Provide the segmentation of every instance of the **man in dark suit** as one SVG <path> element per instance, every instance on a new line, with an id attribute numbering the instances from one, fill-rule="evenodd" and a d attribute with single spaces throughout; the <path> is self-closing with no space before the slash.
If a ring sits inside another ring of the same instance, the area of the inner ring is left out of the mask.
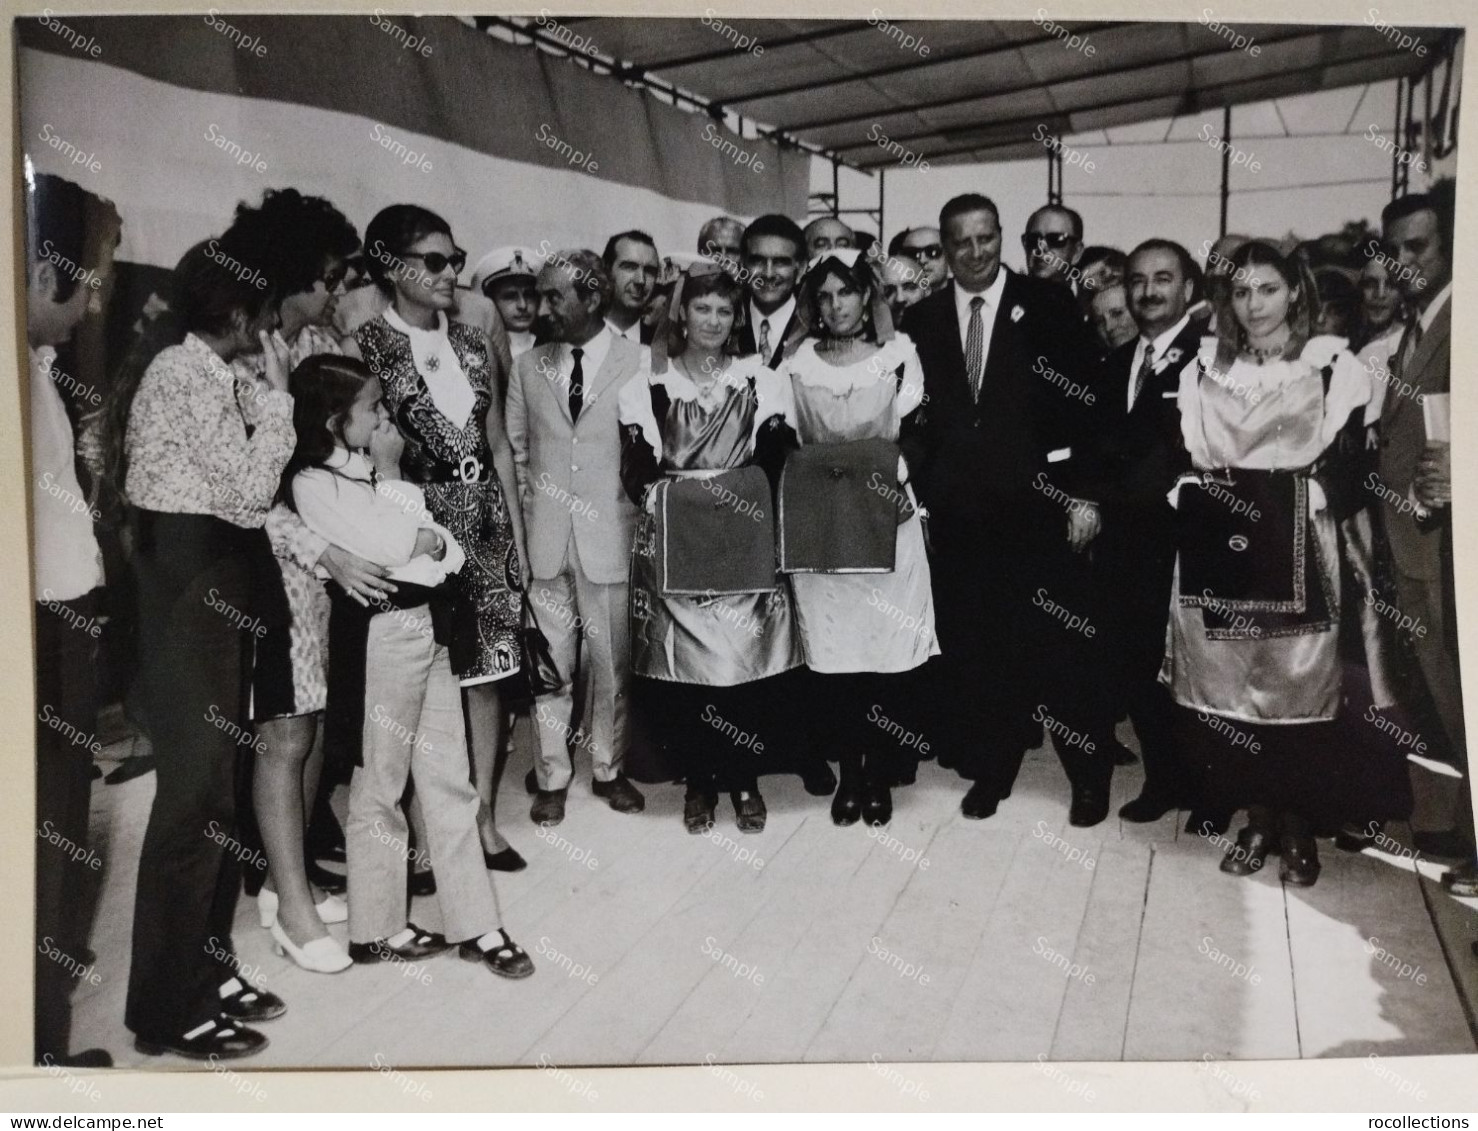
<path id="1" fill-rule="evenodd" d="M 1081 827 L 1096 824 L 1107 814 L 1113 738 L 1106 697 L 1093 673 L 1092 589 L 1084 552 L 1099 523 L 1082 460 L 1075 458 L 1089 423 L 1096 349 L 1068 290 L 1002 268 L 1000 216 L 993 202 L 971 193 L 947 202 L 939 226 L 954 281 L 906 311 L 903 326 L 919 350 L 925 377 L 926 407 L 920 444 L 909 453 L 920 495 L 930 514 L 935 556 L 931 564 L 942 656 L 938 665 L 936 725 L 945 762 L 976 781 L 961 803 L 965 817 L 988 818 L 1009 794 L 1025 750 L 1045 726 L 1073 787 L 1071 822 Z"/>
<path id="2" fill-rule="evenodd" d="M 611 304 L 605 319 L 613 335 L 643 345 L 651 345 L 652 330 L 643 317 L 656 289 L 662 263 L 656 245 L 650 235 L 640 230 L 629 230 L 610 237 L 603 252 L 602 259 L 613 285 Z"/>
<path id="3" fill-rule="evenodd" d="M 1450 394 L 1451 258 L 1454 207 L 1451 181 L 1435 185 L 1431 194 L 1412 194 L 1390 202 L 1382 212 L 1384 251 L 1414 313 L 1391 362 L 1392 382 L 1382 403 L 1378 471 L 1382 518 L 1394 565 L 1397 599 L 1401 613 L 1426 630 L 1411 634 L 1421 681 L 1445 732 L 1446 743 L 1463 768 L 1467 763 L 1455 626 L 1452 622 L 1454 580 L 1451 553 L 1451 484 L 1450 445 L 1430 436 L 1423 397 Z M 1459 894 L 1478 895 L 1478 869 L 1474 866 L 1473 821 L 1466 778 L 1453 796 L 1452 828 L 1417 846 L 1433 854 L 1466 856 L 1466 863 L 1443 878 Z"/>
<path id="4" fill-rule="evenodd" d="M 1170 744 L 1171 698 L 1158 678 L 1164 651 L 1175 555 L 1174 511 L 1166 499 L 1177 477 L 1191 466 L 1183 442 L 1177 396 L 1181 371 L 1194 357 L 1207 323 L 1192 317 L 1187 310 L 1198 298 L 1195 267 L 1186 249 L 1170 240 L 1150 239 L 1137 246 L 1128 259 L 1126 282 L 1130 311 L 1139 331 L 1134 339 L 1109 353 L 1104 365 L 1092 453 L 1103 527 L 1092 547 L 1093 571 L 1104 628 L 1103 648 L 1112 661 L 1107 667 L 1116 709 L 1127 711 L 1140 742 L 1146 776 L 1140 796 L 1120 808 L 1119 816 L 1132 822 L 1150 822 L 1191 801 L 1188 777 Z"/>
<path id="5" fill-rule="evenodd" d="M 746 318 L 739 337 L 740 354 L 762 353 L 767 367 L 774 369 L 799 346 L 807 331 L 798 314 L 795 292 L 805 265 L 805 237 L 799 226 L 787 217 L 776 214 L 767 214 L 759 217 L 746 228 L 741 241 L 741 261 L 740 279 L 748 294 Z"/>

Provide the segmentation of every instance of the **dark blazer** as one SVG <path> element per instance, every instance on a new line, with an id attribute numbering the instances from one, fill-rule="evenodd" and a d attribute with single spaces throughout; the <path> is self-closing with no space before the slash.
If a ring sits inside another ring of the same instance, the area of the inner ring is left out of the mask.
<path id="1" fill-rule="evenodd" d="M 1450 392 L 1450 336 L 1452 299 L 1450 295 L 1429 330 L 1425 332 L 1405 372 L 1398 370 L 1400 352 L 1392 359 L 1392 372 L 1416 391 L 1409 395 L 1401 395 L 1402 386 L 1392 383 L 1386 391 L 1380 422 L 1381 442 L 1378 471 L 1381 483 L 1400 500 L 1406 499 L 1426 444 L 1424 416 L 1419 394 L 1445 394 Z M 1440 514 L 1424 521 L 1382 495 L 1381 506 L 1386 533 L 1395 565 L 1405 576 L 1434 582 L 1442 576 L 1441 549 L 1444 539 Z"/>
<path id="2" fill-rule="evenodd" d="M 906 310 L 901 325 L 919 350 L 925 382 L 922 465 L 915 469 L 920 495 L 934 517 L 938 540 L 951 540 L 952 527 L 967 537 L 980 537 L 984 521 L 1059 525 L 1064 505 L 1047 488 L 1093 498 L 1088 462 L 1080 457 L 1092 420 L 1088 393 L 1097 398 L 1099 375 L 1095 345 L 1071 295 L 1059 286 L 1008 271 L 995 319 L 978 402 L 971 399 L 955 302 L 955 281 Z"/>
<path id="3" fill-rule="evenodd" d="M 1084 454 L 1091 462 L 1106 520 L 1110 512 L 1129 511 L 1167 516 L 1170 509 L 1166 497 L 1176 478 L 1190 467 L 1181 429 L 1178 395 L 1180 375 L 1185 366 L 1194 361 L 1207 321 L 1193 317 L 1172 341 L 1130 410 L 1126 404 L 1138 338 L 1108 354 L 1096 392 L 1095 421 L 1089 452 Z"/>
<path id="4" fill-rule="evenodd" d="M 793 311 L 784 331 L 777 341 L 772 336 L 772 354 L 765 362 L 767 368 L 776 369 L 782 360 L 792 355 L 807 335 L 807 331 L 797 309 Z M 756 328 L 750 325 L 747 318 L 749 304 L 747 295 L 743 302 L 746 313 L 745 323 L 741 328 L 738 339 L 740 356 L 755 355 L 758 351 L 756 336 Z"/>

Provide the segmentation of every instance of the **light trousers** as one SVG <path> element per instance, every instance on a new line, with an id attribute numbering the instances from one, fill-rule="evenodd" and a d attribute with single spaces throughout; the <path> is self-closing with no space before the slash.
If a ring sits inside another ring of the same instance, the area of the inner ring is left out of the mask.
<path id="1" fill-rule="evenodd" d="M 350 940 L 364 944 L 399 933 L 407 924 L 408 823 L 400 802 L 409 777 L 413 778 L 425 817 L 428 844 L 423 846 L 434 868 L 445 937 L 455 942 L 476 938 L 498 927 L 500 920 L 477 829 L 478 796 L 471 780 L 460 688 L 445 647 L 434 642 L 428 606 L 377 613 L 369 623 L 366 659 L 363 765 L 356 769 L 351 782 L 346 837 Z"/>

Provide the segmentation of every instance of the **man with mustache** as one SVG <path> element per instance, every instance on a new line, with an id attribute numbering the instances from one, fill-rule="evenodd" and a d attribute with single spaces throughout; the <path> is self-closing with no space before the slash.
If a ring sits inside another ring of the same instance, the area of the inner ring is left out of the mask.
<path id="1" fill-rule="evenodd" d="M 588 748 L 592 763 L 592 791 L 620 814 L 642 811 L 645 800 L 623 772 L 628 746 L 628 690 L 631 668 L 628 611 L 628 576 L 637 512 L 620 486 L 620 429 L 617 422 L 617 392 L 640 368 L 642 350 L 638 343 L 614 333 L 607 318 L 613 286 L 602 259 L 589 250 L 562 250 L 549 257 L 535 281 L 540 304 L 535 327 L 541 342 L 515 362 L 508 392 L 506 416 L 524 514 L 530 567 L 530 603 L 565 685 L 536 701 L 537 739 L 532 821 L 552 825 L 562 822 L 572 772 L 571 745 Z M 574 699 L 575 684 L 582 679 L 590 689 L 592 724 L 588 732 L 581 726 Z"/>
<path id="2" fill-rule="evenodd" d="M 1130 717 L 1142 750 L 1146 779 L 1140 795 L 1120 808 L 1119 815 L 1130 822 L 1150 822 L 1193 800 L 1187 773 L 1170 745 L 1171 699 L 1157 678 L 1163 656 L 1175 554 L 1174 512 L 1166 498 L 1177 477 L 1191 466 L 1183 445 L 1177 396 L 1181 370 L 1193 359 L 1206 323 L 1187 313 L 1198 295 L 1199 278 L 1187 249 L 1171 241 L 1151 238 L 1135 248 L 1129 257 L 1125 285 L 1137 335 L 1108 354 L 1104 366 L 1093 456 L 1099 488 L 1103 527 L 1094 545 L 1093 565 L 1106 652 L 1113 660 L 1104 670 L 1111 678 L 1115 706 Z"/>
<path id="3" fill-rule="evenodd" d="M 1000 215 L 993 201 L 973 192 L 949 200 L 940 214 L 940 228 L 953 282 L 907 310 L 902 326 L 917 345 L 924 373 L 927 406 L 920 444 L 904 446 L 914 481 L 931 518 L 933 580 L 940 644 L 935 725 L 942 762 L 975 781 L 960 805 L 966 818 L 988 818 L 1009 795 L 1025 751 L 1046 727 L 1072 786 L 1071 824 L 1087 828 L 1106 817 L 1114 746 L 1112 720 L 1096 674 L 1091 584 L 1085 552 L 1099 525 L 1082 451 L 1090 421 L 1097 350 L 1068 289 L 1008 271 L 1002 264 Z"/>
<path id="4" fill-rule="evenodd" d="M 661 260 L 655 242 L 649 234 L 639 230 L 630 230 L 611 236 L 605 247 L 602 259 L 613 285 L 611 305 L 605 319 L 614 335 L 643 344 L 651 344 L 652 329 L 642 319 L 656 288 L 661 268 Z"/>

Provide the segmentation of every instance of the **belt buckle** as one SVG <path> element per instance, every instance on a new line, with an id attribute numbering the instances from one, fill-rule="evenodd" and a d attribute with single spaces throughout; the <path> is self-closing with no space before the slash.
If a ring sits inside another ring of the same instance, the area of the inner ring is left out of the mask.
<path id="1" fill-rule="evenodd" d="M 463 457 L 457 470 L 457 474 L 460 481 L 465 484 L 470 484 L 480 482 L 482 474 L 482 466 L 480 460 L 476 457 L 470 455 Z"/>

